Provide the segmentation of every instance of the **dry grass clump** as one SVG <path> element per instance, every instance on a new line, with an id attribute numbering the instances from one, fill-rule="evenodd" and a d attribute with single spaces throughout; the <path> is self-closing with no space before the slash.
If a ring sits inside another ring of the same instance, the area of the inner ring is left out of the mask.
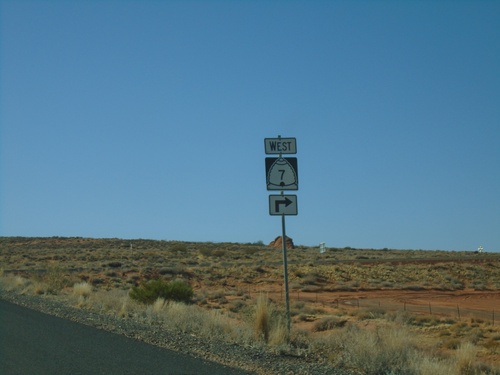
<path id="1" fill-rule="evenodd" d="M 24 294 L 29 292 L 37 295 L 46 294 L 56 294 L 61 291 L 64 287 L 68 285 L 68 281 L 64 274 L 59 271 L 59 269 L 49 269 L 43 276 L 30 279 L 19 275 L 11 274 L 3 275 L 0 279 L 0 287 L 7 291 L 12 291 Z"/>
<path id="2" fill-rule="evenodd" d="M 271 328 L 271 323 L 272 307 L 266 295 L 260 294 L 257 299 L 255 311 L 255 335 L 258 339 L 262 339 L 266 342 L 268 342 Z"/>
<path id="3" fill-rule="evenodd" d="M 77 297 L 78 299 L 78 307 L 82 307 L 87 303 L 88 299 L 92 292 L 92 285 L 85 281 L 78 283 L 74 284 L 73 289 L 73 295 Z"/>
<path id="4" fill-rule="evenodd" d="M 289 338 L 287 323 L 283 311 L 279 311 L 274 303 L 264 294 L 260 294 L 257 298 L 255 307 L 253 325 L 254 323 L 254 335 L 256 339 L 265 343 L 273 347 L 280 347 L 282 348 L 287 345 Z"/>
<path id="5" fill-rule="evenodd" d="M 435 356 L 419 347 L 418 337 L 402 325 L 379 327 L 373 330 L 359 327 L 353 324 L 348 324 L 343 328 L 337 329 L 328 335 L 316 340 L 312 345 L 323 351 L 330 353 L 328 357 L 333 366 L 345 369 L 355 369 L 363 374 L 372 375 L 384 374 L 433 375 L 438 374 L 455 375 L 470 374 L 457 371 L 457 366 L 454 359 L 443 358 Z"/>
<path id="6" fill-rule="evenodd" d="M 460 344 L 455 353 L 457 372 L 457 374 L 465 375 L 471 374 L 471 375 L 476 373 L 475 369 L 476 365 L 477 347 L 471 343 L 467 342 Z"/>
<path id="7" fill-rule="evenodd" d="M 27 291 L 27 287 L 31 284 L 31 280 L 15 275 L 7 275 L 0 278 L 0 287 L 7 291 L 16 291 L 24 293 Z"/>
<path id="8" fill-rule="evenodd" d="M 420 375 L 435 375 L 439 374 L 448 375 L 459 375 L 457 374 L 450 373 L 451 368 L 450 361 L 443 359 L 435 359 L 437 358 L 423 356 L 419 358 L 418 357 L 414 357 L 411 362 L 410 367 L 415 370 L 411 374 Z"/>
<path id="9" fill-rule="evenodd" d="M 167 301 L 162 298 L 158 298 L 153 304 L 146 307 L 131 300 L 129 302 L 139 308 L 135 310 L 132 314 L 150 323 L 159 325 L 208 339 L 216 339 L 243 344 L 247 344 L 252 342 L 250 330 L 238 321 L 232 319 L 219 310 L 205 310 L 195 305 L 188 305 L 181 302 Z"/>
<path id="10" fill-rule="evenodd" d="M 477 346 L 470 342 L 463 342 L 458 348 L 455 352 L 453 357 L 454 369 L 456 374 L 461 375 L 496 375 L 500 374 L 500 370 L 498 368 L 494 368 L 488 365 L 477 360 L 477 356 L 479 349 Z"/>
<path id="11" fill-rule="evenodd" d="M 412 360 L 415 356 L 416 348 L 416 342 L 410 334 L 406 330 L 396 329 L 390 327 L 377 329 L 373 331 L 359 328 L 353 325 L 343 331 L 344 350 L 340 359 L 339 364 L 345 367 L 353 367 L 361 370 L 368 374 L 409 373 L 408 369 Z"/>
<path id="12" fill-rule="evenodd" d="M 103 313 L 116 315 L 123 318 L 128 317 L 134 312 L 139 310 L 138 303 L 133 303 L 134 301 L 130 300 L 127 291 L 117 289 L 105 290 L 101 290 L 97 289 L 96 291 L 92 292 L 86 301 L 86 305 L 99 312 Z"/>
<path id="13" fill-rule="evenodd" d="M 73 294 L 79 297 L 83 297 L 85 298 L 89 297 L 92 292 L 92 286 L 86 281 L 74 284 L 73 289 Z"/>
<path id="14" fill-rule="evenodd" d="M 162 311 L 165 306 L 165 305 L 167 302 L 165 299 L 160 297 L 153 303 L 152 308 L 153 313 L 158 314 Z"/>
<path id="15" fill-rule="evenodd" d="M 315 349 L 330 353 L 329 359 L 333 366 L 345 369 L 355 369 L 361 373 L 369 375 L 388 374 L 404 374 L 427 375 L 443 374 L 450 375 L 465 375 L 498 374 L 498 371 L 478 361 L 477 357 L 478 347 L 468 341 L 459 344 L 451 356 L 440 356 L 427 351 L 419 344 L 417 336 L 405 326 L 399 324 L 371 329 L 362 328 L 354 324 L 348 324 L 343 328 L 336 328 L 329 334 L 316 339 L 311 344 Z"/>

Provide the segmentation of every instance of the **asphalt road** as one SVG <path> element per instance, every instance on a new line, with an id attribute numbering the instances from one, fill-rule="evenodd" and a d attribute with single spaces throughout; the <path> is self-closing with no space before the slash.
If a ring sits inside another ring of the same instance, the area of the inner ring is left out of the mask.
<path id="1" fill-rule="evenodd" d="M 122 336 L 70 321 L 48 315 L 0 300 L 0 374 L 7 375 L 23 374 L 21 375 L 87 374 L 145 374 L 180 375 L 194 374 L 199 375 L 227 375 L 246 374 L 241 370 L 231 368 L 158 347 Z"/>

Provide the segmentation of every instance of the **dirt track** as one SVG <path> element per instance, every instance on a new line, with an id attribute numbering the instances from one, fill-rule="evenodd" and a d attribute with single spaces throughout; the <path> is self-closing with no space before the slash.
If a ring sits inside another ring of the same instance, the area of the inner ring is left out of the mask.
<path id="1" fill-rule="evenodd" d="M 380 309 L 387 311 L 397 311 L 404 310 L 416 314 L 434 315 L 441 317 L 449 317 L 460 320 L 469 318 L 480 319 L 493 323 L 500 322 L 500 291 L 476 291 L 472 290 L 454 291 L 424 290 L 417 291 L 405 290 L 374 290 L 370 291 L 340 292 L 320 292 L 316 293 L 290 292 L 290 300 L 292 305 L 298 301 L 308 302 L 328 310 L 342 308 L 349 310 L 354 309 L 373 311 Z M 262 292 L 268 293 L 270 298 L 277 301 L 284 301 L 283 291 L 263 287 Z"/>
<path id="2" fill-rule="evenodd" d="M 388 289 L 348 291 L 321 291 L 308 293 L 304 292 L 290 291 L 290 303 L 301 301 L 315 303 L 326 309 L 337 308 L 372 310 L 379 308 L 388 311 L 404 310 L 412 313 L 433 315 L 441 317 L 449 317 L 460 320 L 469 318 L 480 319 L 493 323 L 500 322 L 500 290 L 488 290 L 482 291 L 473 289 L 451 290 L 422 289 L 417 290 L 403 289 Z M 389 264 L 395 265 L 416 264 L 431 265 L 445 263 L 457 263 L 478 264 L 488 262 L 498 262 L 498 256 L 494 254 L 477 255 L 473 257 L 428 258 L 398 259 L 362 259 L 338 261 L 334 263 Z M 263 288 L 262 291 L 268 293 L 271 299 L 284 301 L 283 291 L 279 288 Z"/>

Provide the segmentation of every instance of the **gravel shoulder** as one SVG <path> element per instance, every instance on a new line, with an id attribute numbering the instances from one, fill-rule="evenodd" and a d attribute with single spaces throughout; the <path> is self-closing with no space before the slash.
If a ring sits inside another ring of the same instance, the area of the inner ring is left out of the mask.
<path id="1" fill-rule="evenodd" d="M 69 306 L 57 300 L 57 296 L 45 295 L 23 295 L 8 291 L 0 290 L 0 298 L 31 309 L 98 328 L 179 352 L 234 367 L 240 368 L 245 372 L 265 375 L 270 374 L 328 374 L 349 375 L 344 371 L 336 370 L 325 364 L 318 361 L 318 358 L 309 358 L 305 356 L 296 356 L 275 354 L 258 347 L 248 347 L 212 340 L 208 341 L 192 335 L 158 326 L 143 323 L 75 307 Z"/>

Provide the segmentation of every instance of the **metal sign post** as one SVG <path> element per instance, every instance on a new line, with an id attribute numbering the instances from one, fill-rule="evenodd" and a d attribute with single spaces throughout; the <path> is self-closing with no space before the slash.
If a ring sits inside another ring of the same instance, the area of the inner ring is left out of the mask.
<path id="1" fill-rule="evenodd" d="M 286 241 L 285 220 L 285 216 L 286 215 L 282 214 L 282 251 L 283 255 L 284 273 L 284 281 L 285 293 L 286 307 L 287 327 L 288 335 L 290 338 L 291 326 L 291 316 L 290 312 L 289 291 L 288 278 L 287 255 Z"/>
<path id="2" fill-rule="evenodd" d="M 281 154 L 296 154 L 297 150 L 295 138 L 282 138 L 279 135 L 278 138 L 264 138 L 266 154 L 278 154 L 279 158 L 266 158 L 266 182 L 267 190 L 281 190 L 281 195 L 269 195 L 269 211 L 270 215 L 280 215 L 282 219 L 282 247 L 284 270 L 284 281 L 288 337 L 290 337 L 291 327 L 291 320 L 289 294 L 286 238 L 285 219 L 285 215 L 297 215 L 297 195 L 284 195 L 284 190 L 298 190 L 298 171 L 296 158 L 283 158 Z"/>

